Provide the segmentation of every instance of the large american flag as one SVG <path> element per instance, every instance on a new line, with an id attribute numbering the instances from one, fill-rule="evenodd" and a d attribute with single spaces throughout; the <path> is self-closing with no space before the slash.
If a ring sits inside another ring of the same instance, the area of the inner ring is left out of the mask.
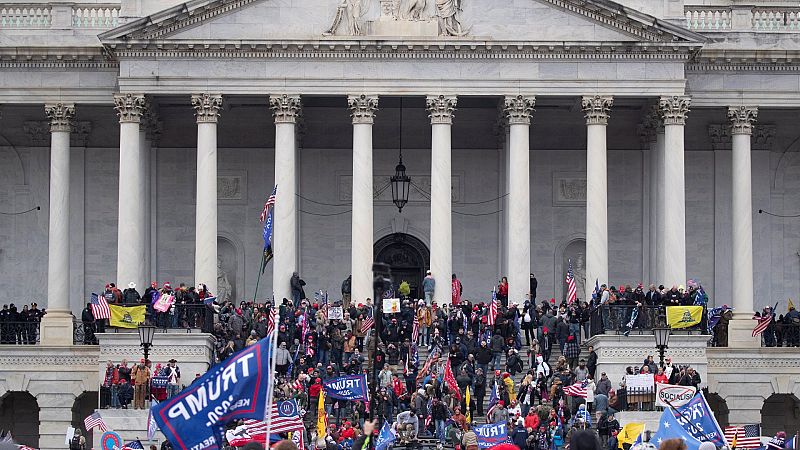
<path id="1" fill-rule="evenodd" d="M 757 325 L 755 327 L 752 332 L 752 337 L 756 337 L 763 333 L 766 329 L 771 323 L 773 319 L 773 315 L 771 313 L 763 316 L 757 313 L 751 318 L 758 321 Z"/>
<path id="2" fill-rule="evenodd" d="M 361 332 L 365 334 L 374 326 L 374 320 L 372 317 L 369 317 L 365 318 L 361 326 Z"/>
<path id="3" fill-rule="evenodd" d="M 577 300 L 577 294 L 576 285 L 572 268 L 571 259 L 568 262 L 568 268 L 565 281 L 568 286 L 568 292 L 567 296 L 568 304 L 571 304 Z"/>
<path id="4" fill-rule="evenodd" d="M 93 428 L 97 427 L 103 432 L 108 431 L 108 427 L 98 412 L 94 412 L 88 416 L 84 419 L 84 423 L 86 431 L 88 432 Z"/>
<path id="5" fill-rule="evenodd" d="M 588 384 L 587 380 L 582 382 L 573 384 L 564 388 L 563 390 L 565 394 L 570 396 L 583 398 L 587 398 L 587 388 Z"/>
<path id="6" fill-rule="evenodd" d="M 297 403 L 293 400 L 276 403 L 273 403 L 271 420 L 272 424 L 270 431 L 272 433 L 279 433 L 295 431 L 304 429 L 304 425 L 298 409 Z M 243 421 L 247 431 L 251 436 L 255 437 L 254 434 L 266 435 L 267 422 L 251 419 Z"/>
<path id="7" fill-rule="evenodd" d="M 92 313 L 96 320 L 106 319 L 110 319 L 110 309 L 108 304 L 104 297 L 98 295 L 92 292 L 90 301 L 91 309 Z"/>
<path id="8" fill-rule="evenodd" d="M 490 306 L 489 314 L 487 322 L 489 326 L 494 326 L 496 318 L 498 311 L 497 303 L 496 288 L 492 290 L 492 300 Z"/>
<path id="9" fill-rule="evenodd" d="M 724 430 L 724 434 L 726 439 L 732 446 L 735 441 L 735 448 L 741 448 L 756 449 L 761 447 L 760 438 L 761 431 L 759 424 L 748 424 L 750 425 L 738 426 L 727 426 Z"/>
<path id="10" fill-rule="evenodd" d="M 275 205 L 275 201 L 277 188 L 276 184 L 271 194 L 268 198 L 261 213 L 260 218 L 260 222 L 265 222 L 266 220 L 269 208 Z"/>

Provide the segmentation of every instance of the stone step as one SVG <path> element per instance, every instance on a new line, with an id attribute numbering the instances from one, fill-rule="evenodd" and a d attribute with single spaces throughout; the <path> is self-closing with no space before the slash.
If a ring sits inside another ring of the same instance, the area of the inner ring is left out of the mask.
<path id="1" fill-rule="evenodd" d="M 165 438 L 160 431 L 156 433 L 153 441 L 147 441 L 147 421 L 148 417 L 149 403 L 147 403 L 148 409 L 143 410 L 125 409 L 103 409 L 98 411 L 110 430 L 112 430 L 120 435 L 125 443 L 139 439 L 144 444 L 146 449 L 150 444 L 155 444 L 158 448 Z M 94 442 L 99 444 L 102 433 L 96 428 L 93 430 Z M 100 448 L 96 444 L 95 448 Z"/>

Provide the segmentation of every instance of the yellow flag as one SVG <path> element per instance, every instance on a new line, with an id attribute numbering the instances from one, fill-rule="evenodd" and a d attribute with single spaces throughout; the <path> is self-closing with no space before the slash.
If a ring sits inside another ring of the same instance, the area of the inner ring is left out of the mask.
<path id="1" fill-rule="evenodd" d="M 667 322 L 668 326 L 673 329 L 680 328 L 687 328 L 698 324 L 702 321 L 703 306 L 669 306 L 666 308 Z"/>
<path id="2" fill-rule="evenodd" d="M 617 437 L 618 441 L 618 448 L 623 450 L 623 444 L 633 444 L 641 433 L 644 431 L 645 423 L 631 422 L 624 425 L 622 429 L 619 433 Z"/>
<path id="3" fill-rule="evenodd" d="M 788 309 L 794 309 L 795 307 L 792 300 L 790 299 L 788 299 Z"/>
<path id="4" fill-rule="evenodd" d="M 730 444 L 730 448 L 732 449 L 736 449 L 737 448 L 738 434 L 738 430 L 734 435 L 734 436 Z"/>
<path id="5" fill-rule="evenodd" d="M 318 407 L 317 430 L 317 439 L 324 439 L 326 436 L 326 416 L 325 407 L 324 392 L 325 391 L 321 390 L 319 396 Z"/>
<path id="6" fill-rule="evenodd" d="M 466 414 L 466 421 L 467 423 L 471 423 L 470 399 L 470 393 L 469 386 L 467 386 L 465 396 Z"/>
<path id="7" fill-rule="evenodd" d="M 110 322 L 110 327 L 129 328 L 137 328 L 138 325 L 145 322 L 146 306 L 144 305 L 130 307 L 126 307 L 117 305 L 109 305 L 111 315 Z"/>

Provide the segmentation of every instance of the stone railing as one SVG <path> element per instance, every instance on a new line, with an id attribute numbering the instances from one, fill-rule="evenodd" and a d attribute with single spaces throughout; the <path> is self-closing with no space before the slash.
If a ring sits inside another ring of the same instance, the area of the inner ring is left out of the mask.
<path id="1" fill-rule="evenodd" d="M 13 3 L 11 4 L 0 4 L 0 29 L 91 29 L 104 30 L 113 28 L 119 25 L 120 4 L 67 4 L 53 3 L 31 4 L 26 5 Z"/>
<path id="2" fill-rule="evenodd" d="M 800 6 L 772 6 L 768 7 L 738 6 L 728 6 L 686 5 L 685 10 L 686 25 L 690 30 L 704 32 L 744 31 L 765 32 L 800 32 Z"/>
<path id="3" fill-rule="evenodd" d="M 18 5 L 12 4 L 10 5 L 0 5 L 0 28 L 38 29 L 50 27 L 52 18 L 52 8 L 48 5 Z"/>
<path id="4" fill-rule="evenodd" d="M 119 5 L 87 5 L 85 6 L 74 6 L 72 9 L 72 24 L 74 28 L 86 28 L 109 29 L 118 26 L 119 9 Z"/>

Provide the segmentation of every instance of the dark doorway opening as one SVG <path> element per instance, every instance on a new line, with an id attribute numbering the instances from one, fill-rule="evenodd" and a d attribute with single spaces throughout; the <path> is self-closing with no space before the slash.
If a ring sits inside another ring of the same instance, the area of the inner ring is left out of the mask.
<path id="1" fill-rule="evenodd" d="M 36 399 L 29 392 L 12 391 L 3 396 L 0 400 L 0 430 L 10 431 L 16 443 L 25 445 L 35 448 L 39 448 L 39 407 Z"/>
<path id="2" fill-rule="evenodd" d="M 394 233 L 380 239 L 374 246 L 374 260 L 389 265 L 391 269 L 391 279 L 396 290 L 403 281 L 409 282 L 411 292 L 409 296 L 413 299 L 424 298 L 421 285 L 430 263 L 430 254 L 427 246 L 418 239 L 405 233 Z"/>

